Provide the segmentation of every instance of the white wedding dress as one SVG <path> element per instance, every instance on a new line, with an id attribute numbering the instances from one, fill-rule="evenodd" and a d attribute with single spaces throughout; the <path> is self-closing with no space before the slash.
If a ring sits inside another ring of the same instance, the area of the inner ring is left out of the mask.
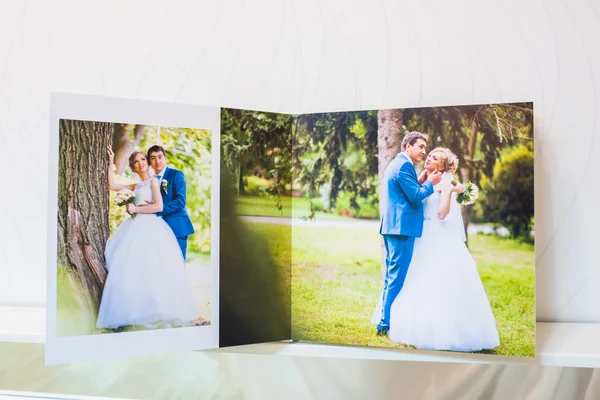
<path id="1" fill-rule="evenodd" d="M 440 220 L 437 215 L 441 195 L 438 191 L 442 185 L 448 184 L 453 178 L 452 174 L 444 173 L 441 181 L 434 189 L 434 193 L 424 200 L 424 224 L 422 237 L 415 239 L 414 252 L 403 287 L 391 307 L 389 337 L 393 342 L 411 345 L 424 350 L 478 351 L 485 349 L 492 349 L 499 346 L 499 338 L 494 317 L 474 260 L 465 244 L 466 240 L 460 206 L 456 201 L 456 193 L 452 193 L 451 210 L 444 220 Z M 372 318 L 373 325 L 379 323 L 381 311 L 381 299 Z"/>
<path id="2" fill-rule="evenodd" d="M 199 310 L 185 271 L 186 265 L 176 238 L 173 232 L 166 222 L 155 214 L 138 214 L 133 218 L 127 218 L 107 241 L 105 253 L 108 276 L 103 292 L 97 320 L 97 328 L 116 328 L 132 325 L 144 326 L 149 328 L 177 326 L 193 320 L 199 317 Z M 138 184 L 134 190 L 136 206 L 153 200 L 149 179 Z"/>

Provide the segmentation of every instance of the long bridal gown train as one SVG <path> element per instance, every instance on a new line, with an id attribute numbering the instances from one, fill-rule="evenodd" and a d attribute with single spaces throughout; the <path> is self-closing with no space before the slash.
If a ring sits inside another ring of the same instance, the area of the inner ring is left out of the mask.
<path id="1" fill-rule="evenodd" d="M 403 288 L 391 305 L 389 338 L 394 342 L 415 346 L 416 348 L 429 350 L 476 351 L 495 348 L 499 345 L 499 338 L 493 313 L 477 269 L 476 263 L 465 244 L 465 237 L 460 208 L 453 193 L 450 212 L 444 220 L 440 220 L 437 215 L 441 195 L 436 189 L 433 194 L 424 200 L 424 224 L 422 237 L 416 239 L 413 256 Z M 374 324 L 378 324 L 381 314 L 381 299 L 370 322 Z M 436 186 L 449 183 L 453 178 L 451 174 L 444 173 L 442 182 Z"/>
<path id="2" fill-rule="evenodd" d="M 186 265 L 176 238 L 168 224 L 155 214 L 138 214 L 133 218 L 126 219 L 108 240 L 105 251 L 106 265 L 108 276 L 103 292 L 97 322 L 97 328 L 116 328 L 132 325 L 139 325 L 151 328 L 159 326 L 168 327 L 181 325 L 194 320 L 199 316 L 199 311 L 189 282 L 185 270 Z M 136 205 L 143 204 L 148 200 L 152 202 L 152 193 L 149 179 L 137 185 L 134 190 Z"/>

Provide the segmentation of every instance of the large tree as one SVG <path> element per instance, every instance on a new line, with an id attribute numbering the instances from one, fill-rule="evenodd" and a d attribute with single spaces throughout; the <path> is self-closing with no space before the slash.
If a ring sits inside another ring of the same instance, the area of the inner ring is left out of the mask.
<path id="1" fill-rule="evenodd" d="M 58 259 L 59 267 L 64 268 L 81 286 L 87 298 L 82 299 L 95 309 L 98 307 L 102 291 L 107 275 L 105 267 L 104 248 L 109 236 L 109 194 L 107 180 L 108 163 L 107 148 L 112 138 L 112 123 L 60 120 L 58 202 Z"/>
<path id="2" fill-rule="evenodd" d="M 381 189 L 383 175 L 388 165 L 401 151 L 401 146 L 404 134 L 402 127 L 403 123 L 403 109 L 387 109 L 378 111 L 377 149 L 378 169 L 378 180 L 379 186 Z"/>

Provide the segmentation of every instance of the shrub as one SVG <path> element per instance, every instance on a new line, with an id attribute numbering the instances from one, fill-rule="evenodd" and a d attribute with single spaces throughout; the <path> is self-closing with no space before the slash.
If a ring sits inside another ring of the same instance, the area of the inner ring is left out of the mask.
<path id="1" fill-rule="evenodd" d="M 256 196 L 265 195 L 267 189 L 271 186 L 271 182 L 267 179 L 262 178 L 254 175 L 249 175 L 251 176 L 244 177 L 244 188 L 247 195 Z"/>
<path id="2" fill-rule="evenodd" d="M 486 182 L 483 188 L 486 194 L 483 204 L 484 214 L 489 221 L 499 223 L 506 226 L 510 232 L 511 237 L 531 240 L 530 232 L 533 226 L 534 208 L 534 161 L 533 152 L 524 146 L 519 146 L 507 153 L 504 158 L 496 163 L 491 181 Z"/>

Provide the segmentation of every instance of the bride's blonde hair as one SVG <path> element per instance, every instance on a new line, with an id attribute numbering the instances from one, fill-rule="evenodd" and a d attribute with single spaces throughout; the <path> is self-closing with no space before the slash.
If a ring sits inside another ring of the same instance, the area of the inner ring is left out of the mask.
<path id="1" fill-rule="evenodd" d="M 442 164 L 444 168 L 444 171 L 449 172 L 453 174 L 455 173 L 458 167 L 459 161 L 458 157 L 451 151 L 447 148 L 441 147 L 437 147 L 430 152 L 430 154 L 436 152 L 441 153 L 441 158 Z"/>
<path id="2" fill-rule="evenodd" d="M 146 153 L 141 151 L 134 151 L 130 156 L 128 162 L 129 160 L 129 166 L 132 171 L 135 172 L 135 168 L 134 170 L 136 158 L 138 154 L 142 154 L 147 161 L 147 158 Z"/>

